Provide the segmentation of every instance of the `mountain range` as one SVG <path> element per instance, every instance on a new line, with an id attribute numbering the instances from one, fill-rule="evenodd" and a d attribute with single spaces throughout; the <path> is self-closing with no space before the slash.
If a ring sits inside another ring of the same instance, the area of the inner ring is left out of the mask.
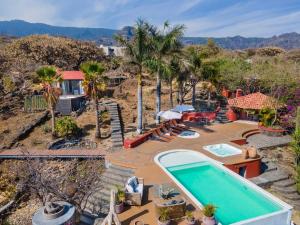
<path id="1" fill-rule="evenodd" d="M 114 35 L 119 34 L 123 35 L 129 38 L 131 38 L 135 29 L 129 25 L 120 30 L 103 28 L 68 27 L 54 26 L 41 23 L 31 23 L 21 20 L 12 20 L 10 21 L 0 21 L 0 35 L 5 36 L 21 37 L 36 34 L 46 34 L 54 36 L 63 36 L 75 39 L 91 41 L 94 41 L 99 44 L 108 45 L 112 45 L 116 44 L 113 37 Z M 255 48 L 269 46 L 275 46 L 287 49 L 291 49 L 300 48 L 300 34 L 294 32 L 292 33 L 286 33 L 268 38 L 254 37 L 244 37 L 240 36 L 216 38 L 212 37 L 213 40 L 220 46 L 227 49 L 240 49 Z M 183 37 L 182 42 L 187 45 L 192 44 L 206 44 L 208 37 Z"/>

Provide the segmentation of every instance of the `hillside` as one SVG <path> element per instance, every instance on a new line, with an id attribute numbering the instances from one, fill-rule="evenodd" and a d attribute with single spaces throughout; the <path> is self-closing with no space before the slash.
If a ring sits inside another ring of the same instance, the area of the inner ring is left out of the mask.
<path id="1" fill-rule="evenodd" d="M 101 28 L 88 28 L 66 27 L 53 26 L 40 23 L 31 23 L 20 20 L 13 20 L 11 21 L 0 21 L 0 35 L 21 37 L 34 34 L 47 34 L 53 36 L 63 36 L 75 39 L 83 40 L 94 41 L 98 44 L 111 45 L 116 44 L 113 38 L 114 34 L 121 34 L 130 38 L 133 34 L 133 27 L 127 26 L 120 30 Z M 216 38 L 212 37 L 219 46 L 226 49 L 240 49 L 255 48 L 269 46 L 277 46 L 288 50 L 293 49 L 300 48 L 300 34 L 296 33 L 287 33 L 268 38 L 252 37 L 244 37 L 240 36 Z M 183 43 L 187 45 L 192 44 L 206 44 L 208 37 L 183 37 Z"/>

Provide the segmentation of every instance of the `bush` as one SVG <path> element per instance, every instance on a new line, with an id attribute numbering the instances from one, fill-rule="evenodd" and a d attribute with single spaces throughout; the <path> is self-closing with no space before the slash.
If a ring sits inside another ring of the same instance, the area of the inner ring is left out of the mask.
<path id="1" fill-rule="evenodd" d="M 42 128 L 44 134 L 52 132 L 51 131 L 51 127 L 48 125 L 44 125 Z"/>
<path id="2" fill-rule="evenodd" d="M 291 143 L 291 147 L 292 147 L 295 154 L 295 161 L 297 166 L 299 167 L 300 165 L 300 129 L 296 129 L 293 135 L 293 139 Z"/>
<path id="3" fill-rule="evenodd" d="M 11 92 L 12 92 L 16 89 L 16 85 L 15 84 L 10 76 L 3 76 L 2 80 L 4 91 L 8 93 Z"/>
<path id="4" fill-rule="evenodd" d="M 296 173 L 297 171 L 296 184 L 297 191 L 300 195 L 300 167 L 298 164 L 297 168 Z"/>
<path id="5" fill-rule="evenodd" d="M 77 135 L 79 131 L 79 127 L 77 125 L 75 120 L 70 117 L 63 117 L 59 119 L 58 119 L 55 126 L 55 130 L 58 136 L 63 137 L 71 136 L 76 135 Z"/>

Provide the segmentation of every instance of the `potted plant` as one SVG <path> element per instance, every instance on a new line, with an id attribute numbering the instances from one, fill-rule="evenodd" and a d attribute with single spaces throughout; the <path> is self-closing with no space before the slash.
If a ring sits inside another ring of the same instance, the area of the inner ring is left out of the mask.
<path id="1" fill-rule="evenodd" d="M 117 185 L 116 201 L 115 210 L 117 214 L 119 214 L 123 212 L 124 210 L 125 193 L 125 192 L 122 187 L 118 186 Z"/>
<path id="2" fill-rule="evenodd" d="M 187 210 L 185 214 L 186 215 L 186 219 L 187 223 L 185 224 L 190 225 L 195 225 L 196 224 L 196 220 L 194 216 L 192 211 Z"/>
<path id="3" fill-rule="evenodd" d="M 206 225 L 215 225 L 216 223 L 215 217 L 214 217 L 216 210 L 216 206 L 212 205 L 213 204 L 210 204 L 206 205 L 203 209 L 203 213 L 204 215 L 203 220 L 203 224 Z"/>
<path id="4" fill-rule="evenodd" d="M 169 214 L 169 209 L 167 208 L 162 208 L 159 210 L 158 225 L 170 225 L 171 222 Z"/>

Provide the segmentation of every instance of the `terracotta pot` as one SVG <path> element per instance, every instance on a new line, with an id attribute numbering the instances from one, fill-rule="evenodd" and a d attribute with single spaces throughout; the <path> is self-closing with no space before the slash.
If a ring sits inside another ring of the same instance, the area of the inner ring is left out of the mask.
<path id="1" fill-rule="evenodd" d="M 145 224 L 141 221 L 135 221 L 134 225 L 143 225 Z"/>
<path id="2" fill-rule="evenodd" d="M 163 222 L 158 219 L 158 225 L 170 225 L 171 223 L 171 221 L 170 220 L 166 221 Z"/>
<path id="3" fill-rule="evenodd" d="M 216 221 L 214 217 L 215 216 L 209 217 L 204 216 L 203 219 L 203 224 L 206 225 L 215 225 L 216 223 Z"/>
<path id="4" fill-rule="evenodd" d="M 196 224 L 196 220 L 194 219 L 192 220 L 186 220 L 186 224 L 189 225 L 195 225 Z"/>
<path id="5" fill-rule="evenodd" d="M 243 148 L 243 152 L 242 155 L 243 153 L 243 158 L 246 159 L 250 158 L 249 157 L 249 153 L 247 148 L 245 148 L 244 150 Z"/>
<path id="6" fill-rule="evenodd" d="M 256 158 L 257 156 L 257 151 L 255 147 L 249 147 L 248 150 L 249 158 Z"/>
<path id="7" fill-rule="evenodd" d="M 124 210 L 124 203 L 123 202 L 119 204 L 116 204 L 115 206 L 115 210 L 117 214 L 119 214 L 123 212 Z"/>

